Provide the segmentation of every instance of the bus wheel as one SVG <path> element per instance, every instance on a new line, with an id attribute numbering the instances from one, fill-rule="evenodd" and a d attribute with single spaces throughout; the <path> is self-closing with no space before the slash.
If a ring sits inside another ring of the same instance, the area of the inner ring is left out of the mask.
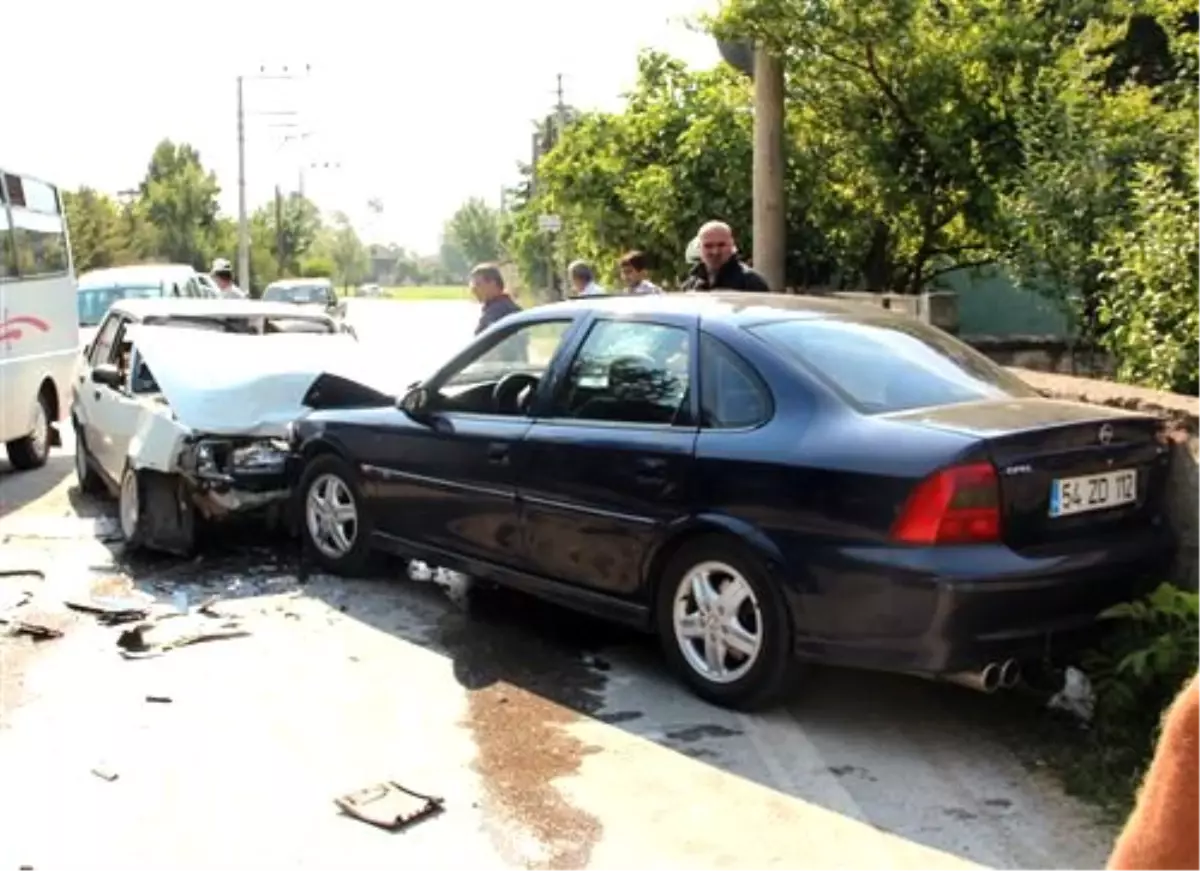
<path id="1" fill-rule="evenodd" d="M 29 435 L 10 441 L 6 445 L 8 458 L 13 467 L 18 470 L 28 470 L 43 467 L 48 459 L 52 439 L 51 422 L 51 413 L 49 400 L 45 393 L 40 393 L 37 399 L 33 431 Z"/>

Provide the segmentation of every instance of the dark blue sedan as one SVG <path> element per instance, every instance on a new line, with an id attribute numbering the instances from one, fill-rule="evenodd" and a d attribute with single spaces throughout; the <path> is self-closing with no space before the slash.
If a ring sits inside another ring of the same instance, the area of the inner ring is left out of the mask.
<path id="1" fill-rule="evenodd" d="M 920 322 L 847 303 L 798 296 L 716 293 L 580 300 L 544 306 L 503 319 L 395 404 L 313 412 L 294 426 L 293 446 L 300 471 L 295 504 L 306 547 L 327 570 L 356 573 L 372 548 L 420 559 L 658 633 L 669 661 L 698 694 L 715 703 L 743 708 L 767 703 L 785 687 L 796 660 L 916 673 L 991 691 L 1017 682 L 1021 663 L 1078 640 L 1102 609 L 1127 596 L 1138 579 L 1166 559 L 1170 543 L 1161 503 L 1168 458 L 1155 417 L 1046 398 L 960 341 Z"/>

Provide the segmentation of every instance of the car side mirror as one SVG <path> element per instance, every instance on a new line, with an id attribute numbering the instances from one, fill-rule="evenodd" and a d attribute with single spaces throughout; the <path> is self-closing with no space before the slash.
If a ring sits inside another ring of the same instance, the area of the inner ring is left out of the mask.
<path id="1" fill-rule="evenodd" d="M 122 373 L 118 367 L 114 364 L 108 363 L 103 363 L 92 369 L 91 378 L 92 382 L 115 389 L 121 389 L 124 385 L 124 378 Z"/>
<path id="2" fill-rule="evenodd" d="M 430 395 L 427 389 L 419 385 L 411 388 L 401 399 L 399 403 L 400 409 L 415 420 L 421 421 L 428 418 L 430 407 Z"/>

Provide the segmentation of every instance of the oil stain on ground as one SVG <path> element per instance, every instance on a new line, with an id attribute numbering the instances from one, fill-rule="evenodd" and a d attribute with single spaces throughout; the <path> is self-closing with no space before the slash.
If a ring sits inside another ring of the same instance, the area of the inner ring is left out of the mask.
<path id="1" fill-rule="evenodd" d="M 585 868 L 603 829 L 597 817 L 570 804 L 555 787 L 554 780 L 576 773 L 584 757 L 595 750 L 574 737 L 566 727 L 583 717 L 597 714 L 603 706 L 607 676 L 586 654 L 612 641 L 618 630 L 526 597 L 502 591 L 475 591 L 469 611 L 447 613 L 439 622 L 437 642 L 452 656 L 456 678 L 470 692 L 464 724 L 471 732 L 478 750 L 474 766 L 482 781 L 490 811 L 528 831 L 542 846 L 540 854 L 510 857 L 528 867 L 546 869 Z M 512 846 L 500 843 L 501 852 L 512 853 Z"/>

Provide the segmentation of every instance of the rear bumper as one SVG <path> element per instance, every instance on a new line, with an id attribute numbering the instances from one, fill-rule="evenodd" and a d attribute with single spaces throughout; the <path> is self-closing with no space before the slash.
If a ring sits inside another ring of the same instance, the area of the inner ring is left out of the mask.
<path id="1" fill-rule="evenodd" d="M 1107 607 L 1135 596 L 1170 560 L 1173 544 L 1169 531 L 1154 528 L 1131 538 L 1056 555 L 1018 554 L 1004 547 L 910 550 L 894 548 L 841 550 L 838 555 L 844 569 L 819 580 L 820 596 L 793 584 L 790 594 L 796 631 L 795 648 L 800 657 L 834 664 L 882 670 L 935 674 L 972 669 L 1013 657 L 1021 661 L 1068 656 L 1097 635 L 1097 617 Z"/>

